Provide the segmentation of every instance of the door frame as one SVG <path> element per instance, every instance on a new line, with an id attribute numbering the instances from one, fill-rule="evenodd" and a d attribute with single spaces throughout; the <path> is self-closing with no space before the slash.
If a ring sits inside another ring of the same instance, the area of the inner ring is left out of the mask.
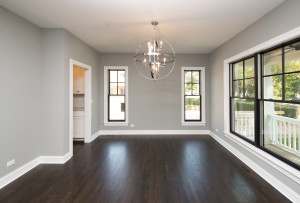
<path id="1" fill-rule="evenodd" d="M 69 82 L 70 80 L 69 87 L 69 150 L 72 155 L 73 155 L 73 69 L 74 65 L 78 66 L 84 69 L 85 69 L 85 105 L 85 111 L 84 109 L 85 114 L 84 129 L 85 127 L 84 136 L 84 142 L 87 143 L 91 142 L 91 106 L 92 102 L 91 95 L 91 89 L 92 67 L 88 65 L 73 59 L 70 59 L 70 75 Z"/>

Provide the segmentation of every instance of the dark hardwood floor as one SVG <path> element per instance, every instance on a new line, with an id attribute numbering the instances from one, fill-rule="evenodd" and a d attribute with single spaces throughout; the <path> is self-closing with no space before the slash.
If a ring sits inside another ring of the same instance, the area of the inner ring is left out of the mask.
<path id="1" fill-rule="evenodd" d="M 285 197 L 240 161 L 208 135 L 198 136 L 175 136 L 108 136 L 99 138 L 90 144 L 74 144 L 74 156 L 65 165 L 40 165 L 4 188 L 0 190 L 0 202 L 102 202 L 106 203 L 113 202 L 168 202 L 172 203 L 181 202 L 290 202 Z"/>

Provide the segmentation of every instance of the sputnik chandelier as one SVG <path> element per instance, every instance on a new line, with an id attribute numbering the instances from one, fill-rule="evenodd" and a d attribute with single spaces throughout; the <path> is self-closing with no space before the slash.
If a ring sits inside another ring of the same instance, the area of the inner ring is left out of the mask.
<path id="1" fill-rule="evenodd" d="M 172 46 L 169 42 L 162 38 L 156 37 L 156 26 L 159 24 L 156 20 L 151 22 L 154 28 L 153 38 L 145 41 L 141 43 L 138 47 L 134 56 L 135 63 L 137 71 L 146 79 L 154 80 L 158 80 L 166 77 L 170 75 L 173 70 L 175 66 L 175 54 L 174 50 Z"/>

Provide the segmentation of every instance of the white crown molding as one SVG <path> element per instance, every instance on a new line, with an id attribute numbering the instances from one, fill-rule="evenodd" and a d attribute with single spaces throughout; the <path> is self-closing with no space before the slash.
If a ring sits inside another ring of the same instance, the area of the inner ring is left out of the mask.
<path id="1" fill-rule="evenodd" d="M 271 174 L 252 160 L 243 154 L 227 142 L 212 132 L 209 134 L 218 142 L 234 155 L 248 166 L 253 170 L 260 176 L 280 192 L 292 201 L 295 202 L 300 202 L 300 195 L 295 191 L 287 185 L 285 184 L 276 177 Z M 239 138 L 233 135 L 224 132 L 224 135 L 249 152 L 274 168 L 280 172 L 284 175 L 290 178 L 297 183 L 299 181 L 300 173 L 293 168 L 282 162 L 273 157 L 271 157 L 275 160 L 266 160 L 266 155 L 271 156 L 256 147 L 254 152 L 253 147 L 248 145 L 252 145 Z M 282 171 L 285 167 L 286 171 Z M 292 171 L 287 171 L 290 169 Z M 239 141 L 235 140 L 239 139 Z M 293 171 L 293 173 L 289 172 Z"/>

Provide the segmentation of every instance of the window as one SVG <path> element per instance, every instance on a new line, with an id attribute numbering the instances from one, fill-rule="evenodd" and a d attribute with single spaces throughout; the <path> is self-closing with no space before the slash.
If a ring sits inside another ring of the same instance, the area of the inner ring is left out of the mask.
<path id="1" fill-rule="evenodd" d="M 128 67 L 104 67 L 104 94 L 105 92 L 104 101 L 104 114 L 105 120 L 104 125 L 128 125 Z"/>
<path id="2" fill-rule="evenodd" d="M 299 141 L 300 135 L 300 42 L 283 45 L 278 48 L 262 53 L 262 74 L 261 78 L 262 82 L 262 95 L 261 106 L 263 114 L 262 119 L 263 123 L 262 127 L 263 133 L 261 137 L 260 145 L 266 149 L 300 166 L 300 150 L 299 152 L 300 145 Z"/>
<path id="3" fill-rule="evenodd" d="M 182 125 L 205 125 L 205 114 L 204 110 L 205 100 L 205 67 L 183 67 L 182 70 Z"/>
<path id="4" fill-rule="evenodd" d="M 230 64 L 230 132 L 240 137 L 281 160 L 296 168 L 300 169 L 300 72 L 300 40 L 288 42 L 257 54 L 249 58 L 238 61 Z M 260 63 L 255 63 L 258 57 Z"/>
<path id="5" fill-rule="evenodd" d="M 232 87 L 230 100 L 231 106 L 231 132 L 238 135 L 248 139 L 249 140 L 254 141 L 255 137 L 255 102 L 256 98 L 255 71 L 256 68 L 255 57 L 249 58 L 232 64 L 232 68 L 231 87 Z"/>

